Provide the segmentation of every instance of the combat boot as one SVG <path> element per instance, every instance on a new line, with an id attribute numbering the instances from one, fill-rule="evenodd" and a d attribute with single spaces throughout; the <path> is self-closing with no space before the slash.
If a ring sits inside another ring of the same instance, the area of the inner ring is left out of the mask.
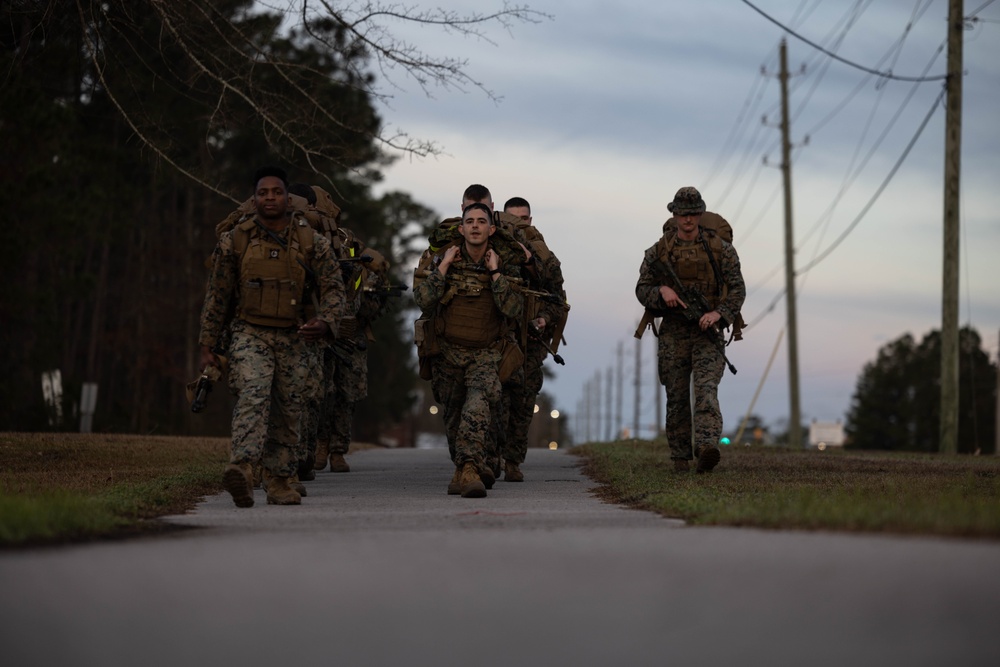
<path id="1" fill-rule="evenodd" d="M 509 461 L 505 461 L 504 466 L 504 480 L 510 482 L 524 482 L 524 477 L 522 472 L 519 468 L 519 465 L 515 462 Z"/>
<path id="2" fill-rule="evenodd" d="M 290 478 L 286 477 L 273 476 L 269 476 L 267 481 L 266 488 L 267 503 L 278 505 L 297 505 L 301 504 L 301 495 L 290 486 Z"/>
<path id="3" fill-rule="evenodd" d="M 315 460 L 313 466 L 315 471 L 321 471 L 327 466 L 329 455 L 329 443 L 325 441 L 317 442 L 315 456 Z"/>
<path id="4" fill-rule="evenodd" d="M 479 477 L 486 490 L 492 489 L 496 479 L 496 475 L 491 467 L 488 465 L 479 471 Z"/>
<path id="5" fill-rule="evenodd" d="M 330 468 L 331 472 L 342 473 L 350 472 L 350 467 L 342 453 L 332 453 L 329 455 L 330 463 Z"/>
<path id="6" fill-rule="evenodd" d="M 302 497 L 306 497 L 307 495 L 306 487 L 301 482 L 298 475 L 294 475 L 289 478 L 289 486 L 295 491 Z"/>
<path id="7" fill-rule="evenodd" d="M 720 450 L 716 447 L 712 445 L 705 445 L 700 447 L 697 459 L 696 473 L 706 473 L 711 472 L 716 465 L 720 462 L 721 458 Z"/>
<path id="8" fill-rule="evenodd" d="M 447 490 L 448 495 L 459 495 L 461 492 L 461 481 L 462 467 L 456 465 L 455 471 L 451 480 L 448 485 Z"/>
<path id="9" fill-rule="evenodd" d="M 308 454 L 305 460 L 298 462 L 298 478 L 302 481 L 311 481 L 315 480 L 315 471 L 314 467 L 315 459 L 315 454 Z"/>
<path id="10" fill-rule="evenodd" d="M 245 508 L 254 506 L 252 470 L 250 463 L 238 464 L 228 464 L 224 471 L 223 480 L 224 487 L 231 495 L 237 507 Z"/>
<path id="11" fill-rule="evenodd" d="M 461 468 L 460 481 L 460 492 L 462 497 L 469 498 L 478 498 L 487 497 L 486 488 L 478 473 L 476 464 L 468 460 Z"/>
<path id="12" fill-rule="evenodd" d="M 680 473 L 684 473 L 689 471 L 689 461 L 685 459 L 673 459 L 674 471 Z"/>

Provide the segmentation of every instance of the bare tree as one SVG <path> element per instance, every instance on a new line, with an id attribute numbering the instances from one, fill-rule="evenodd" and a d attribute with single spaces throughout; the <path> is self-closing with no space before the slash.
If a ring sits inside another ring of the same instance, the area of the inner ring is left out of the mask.
<path id="1" fill-rule="evenodd" d="M 476 89 L 494 100 L 499 97 L 468 71 L 468 58 L 435 57 L 399 35 L 399 26 L 435 29 L 493 43 L 488 34 L 491 29 L 511 30 L 517 22 L 535 23 L 551 17 L 526 6 L 505 4 L 493 12 L 462 14 L 453 11 L 371 1 L 290 0 L 285 6 L 241 0 L 73 0 L 94 84 L 107 96 L 138 139 L 162 161 L 212 191 L 237 201 L 206 174 L 188 146 L 177 145 L 164 129 L 164 118 L 149 114 L 135 81 L 171 87 L 211 105 L 207 145 L 225 149 L 227 135 L 234 126 L 256 123 L 275 151 L 309 165 L 313 172 L 335 187 L 320 165 L 333 163 L 348 171 L 383 157 L 387 150 L 426 156 L 442 152 L 434 140 L 415 138 L 401 130 L 384 127 L 380 119 L 342 112 L 329 98 L 316 93 L 333 83 L 366 99 L 386 101 L 392 97 L 382 86 L 402 91 L 400 76 L 415 82 L 429 97 L 435 89 Z M 144 40 L 150 20 L 159 24 L 156 44 Z M 67 3 L 63 0 L 50 0 L 46 17 Z M 378 155 L 359 153 L 359 146 L 373 147 Z M 309 61 L 300 58 L 304 51 L 313 55 Z M 161 57 L 151 61 L 150 50 Z"/>

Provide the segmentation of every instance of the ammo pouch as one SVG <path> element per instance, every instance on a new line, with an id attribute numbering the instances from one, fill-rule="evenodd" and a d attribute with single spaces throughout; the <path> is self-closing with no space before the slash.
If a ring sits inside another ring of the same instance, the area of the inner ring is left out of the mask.
<path id="1" fill-rule="evenodd" d="M 434 318 L 422 317 L 416 320 L 414 326 L 414 342 L 417 348 L 419 371 L 419 378 L 426 380 L 431 380 L 431 359 L 440 353 L 440 348 L 438 344 Z"/>
<path id="2" fill-rule="evenodd" d="M 501 383 L 505 383 L 515 372 L 519 368 L 524 365 L 524 354 L 516 342 L 507 338 L 502 338 L 495 344 L 494 348 L 501 352 L 501 357 L 498 368 L 499 379 Z"/>
<path id="3" fill-rule="evenodd" d="M 297 301 L 301 291 L 295 282 L 287 279 L 267 278 L 255 278 L 245 281 L 241 287 L 241 303 L 240 314 L 242 318 L 250 323 L 267 326 L 287 327 L 295 325 L 299 319 L 300 307 Z"/>
<path id="4" fill-rule="evenodd" d="M 342 317 L 339 323 L 336 338 L 342 340 L 353 340 L 356 336 L 358 332 L 358 322 L 356 317 L 352 316 Z"/>

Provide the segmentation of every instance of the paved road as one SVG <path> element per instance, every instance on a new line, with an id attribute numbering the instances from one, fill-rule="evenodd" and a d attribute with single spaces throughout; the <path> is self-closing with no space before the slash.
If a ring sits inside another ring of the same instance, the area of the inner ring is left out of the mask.
<path id="1" fill-rule="evenodd" d="M 1000 665 L 1000 543 L 689 527 L 645 513 L 601 503 L 588 492 L 595 486 L 578 472 L 578 459 L 562 452 L 530 451 L 524 484 L 498 483 L 487 499 L 464 499 L 444 494 L 451 469 L 443 450 L 372 450 L 351 454 L 352 474 L 320 473 L 302 507 L 267 507 L 259 490 L 255 508 L 235 509 L 226 495 L 208 498 L 193 514 L 169 518 L 170 523 L 193 528 L 151 538 L 41 550 L 0 552 L 0 665 L 217 666 L 296 665 L 402 666 L 779 665 Z"/>

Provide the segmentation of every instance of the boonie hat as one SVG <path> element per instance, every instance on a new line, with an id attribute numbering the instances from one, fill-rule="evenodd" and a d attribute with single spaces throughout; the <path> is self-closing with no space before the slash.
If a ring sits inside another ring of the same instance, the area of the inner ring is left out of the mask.
<path id="1" fill-rule="evenodd" d="M 676 193 L 673 200 L 667 206 L 669 211 L 677 215 L 690 215 L 704 213 L 706 210 L 706 205 L 700 193 L 696 188 L 690 186 L 686 186 L 679 189 Z"/>

